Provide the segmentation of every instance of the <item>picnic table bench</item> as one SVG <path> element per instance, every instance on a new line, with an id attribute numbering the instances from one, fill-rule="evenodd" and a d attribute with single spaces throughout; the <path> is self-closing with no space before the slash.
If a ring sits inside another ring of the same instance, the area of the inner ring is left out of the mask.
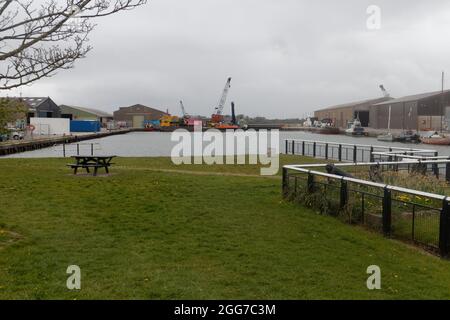
<path id="1" fill-rule="evenodd" d="M 107 174 L 109 171 L 109 167 L 113 164 L 111 161 L 115 156 L 110 155 L 100 156 L 92 156 L 90 155 L 86 156 L 82 156 L 78 155 L 76 156 L 72 156 L 76 161 L 76 163 L 66 165 L 70 167 L 75 170 L 74 171 L 75 176 L 77 174 L 78 168 L 82 168 L 86 169 L 87 173 L 90 173 L 90 168 L 94 169 L 93 175 L 96 176 L 99 168 L 104 168 Z"/>

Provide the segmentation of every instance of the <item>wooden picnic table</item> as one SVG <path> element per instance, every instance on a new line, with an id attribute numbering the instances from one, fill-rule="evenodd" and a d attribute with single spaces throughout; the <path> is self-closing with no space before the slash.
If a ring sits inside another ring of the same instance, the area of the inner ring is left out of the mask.
<path id="1" fill-rule="evenodd" d="M 87 173 L 90 173 L 90 168 L 94 169 L 93 175 L 96 176 L 99 168 L 104 168 L 107 174 L 109 172 L 109 168 L 113 163 L 111 162 L 115 155 L 104 155 L 100 156 L 84 155 L 86 156 L 80 155 L 75 156 L 70 157 L 75 159 L 76 163 L 66 165 L 74 169 L 75 176 L 77 174 L 78 168 L 82 168 L 86 169 Z"/>

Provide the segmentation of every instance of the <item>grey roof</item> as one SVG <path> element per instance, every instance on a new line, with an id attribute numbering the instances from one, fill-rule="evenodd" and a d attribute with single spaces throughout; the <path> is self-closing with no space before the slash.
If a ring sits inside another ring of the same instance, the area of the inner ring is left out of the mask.
<path id="1" fill-rule="evenodd" d="M 66 108 L 64 107 L 75 109 L 84 112 L 90 113 L 98 117 L 108 117 L 112 118 L 113 116 L 113 115 L 104 111 L 96 109 L 90 108 L 81 107 L 77 106 L 65 105 L 60 105 L 60 108 Z"/>
<path id="2" fill-rule="evenodd" d="M 353 102 L 342 104 L 337 105 L 324 108 L 315 111 L 324 111 L 334 109 L 346 108 L 350 107 L 354 107 L 359 105 L 368 104 L 372 105 L 380 102 L 388 100 L 392 100 L 392 98 L 382 97 L 381 98 L 369 99 Z"/>
<path id="3" fill-rule="evenodd" d="M 441 92 L 443 91 L 434 91 L 436 92 L 431 92 L 413 95 L 406 96 L 388 101 L 376 104 L 377 106 L 380 105 L 385 105 L 398 103 L 407 102 L 419 101 L 420 100 L 436 96 L 438 96 L 443 93 Z M 445 90 L 444 93 L 446 93 L 450 92 L 450 90 Z"/>
<path id="4" fill-rule="evenodd" d="M 140 103 L 125 107 L 119 107 L 119 110 L 123 110 L 135 108 L 142 108 L 147 110 L 148 111 L 154 112 L 157 113 L 161 113 L 168 114 L 167 112 L 154 108 L 146 106 L 147 105 L 139 104 Z M 116 111 L 118 111 L 117 109 Z"/>
<path id="5" fill-rule="evenodd" d="M 30 109 L 34 109 L 47 100 L 50 97 L 12 97 L 9 99 L 20 100 L 26 103 Z"/>

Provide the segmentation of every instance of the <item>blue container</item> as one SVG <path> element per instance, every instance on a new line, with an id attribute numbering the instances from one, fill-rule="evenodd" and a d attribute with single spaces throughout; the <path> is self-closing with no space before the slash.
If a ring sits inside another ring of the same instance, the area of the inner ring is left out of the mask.
<path id="1" fill-rule="evenodd" d="M 160 124 L 160 120 L 144 120 L 144 125 L 146 125 L 159 126 Z"/>
<path id="2" fill-rule="evenodd" d="M 99 132 L 101 129 L 101 125 L 99 121 L 94 121 L 84 120 L 86 121 L 80 120 L 72 120 L 70 123 L 70 131 L 73 132 Z"/>

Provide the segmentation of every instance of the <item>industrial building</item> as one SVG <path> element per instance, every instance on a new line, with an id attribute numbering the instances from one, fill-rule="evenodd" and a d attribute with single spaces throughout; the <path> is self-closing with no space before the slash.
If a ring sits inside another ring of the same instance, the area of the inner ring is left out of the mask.
<path id="1" fill-rule="evenodd" d="M 27 123 L 30 124 L 30 118 L 36 117 L 43 118 L 61 118 L 61 112 L 60 108 L 51 98 L 47 97 L 21 97 L 19 98 L 12 98 L 23 102 L 27 105 L 28 109 L 27 116 Z"/>
<path id="2" fill-rule="evenodd" d="M 370 127 L 370 111 L 372 106 L 379 103 L 391 100 L 393 98 L 387 97 L 380 97 L 382 98 L 370 99 L 338 105 L 325 108 L 314 112 L 314 116 L 320 120 L 326 119 L 330 119 L 333 124 L 337 127 L 342 128 L 346 128 L 348 123 L 352 121 L 357 117 L 359 118 L 363 127 Z"/>
<path id="3" fill-rule="evenodd" d="M 384 129 L 388 127 L 389 111 L 389 107 L 391 107 L 391 123 L 390 127 L 393 129 L 409 129 L 421 131 L 426 130 L 439 130 L 443 129 L 447 130 L 449 127 L 448 119 L 450 119 L 450 90 L 439 91 L 407 96 L 380 103 L 374 104 L 370 109 L 370 127 L 376 129 Z"/>
<path id="4" fill-rule="evenodd" d="M 99 121 L 103 126 L 108 122 L 113 120 L 113 115 L 103 111 L 91 108 L 80 107 L 76 106 L 60 105 L 61 113 L 63 118 L 68 118 L 71 120 L 88 120 Z"/>
<path id="5" fill-rule="evenodd" d="M 168 113 L 149 107 L 139 104 L 127 107 L 122 107 L 118 110 L 114 112 L 114 120 L 120 122 L 126 122 L 128 127 L 139 128 L 144 128 L 144 121 L 149 121 L 162 119 L 160 118 L 164 116 L 169 114 Z"/>

